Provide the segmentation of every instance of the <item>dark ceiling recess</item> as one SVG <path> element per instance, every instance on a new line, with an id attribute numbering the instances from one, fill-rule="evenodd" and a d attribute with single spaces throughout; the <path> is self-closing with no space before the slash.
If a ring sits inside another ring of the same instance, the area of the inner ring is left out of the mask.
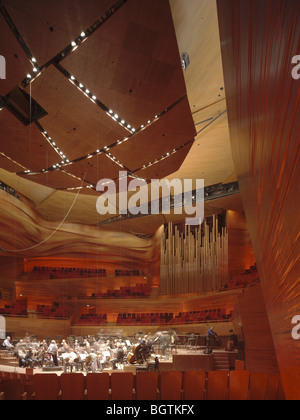
<path id="1" fill-rule="evenodd" d="M 47 112 L 26 92 L 22 88 L 17 87 L 4 97 L 1 97 L 1 101 L 12 114 L 17 118 L 26 126 L 34 122 L 47 115 Z"/>

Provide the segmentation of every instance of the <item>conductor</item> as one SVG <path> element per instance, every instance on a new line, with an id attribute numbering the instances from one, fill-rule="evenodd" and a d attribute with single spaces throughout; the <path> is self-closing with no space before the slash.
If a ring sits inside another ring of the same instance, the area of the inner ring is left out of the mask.
<path id="1" fill-rule="evenodd" d="M 206 335 L 206 352 L 207 354 L 211 354 L 212 353 L 215 341 L 215 340 L 218 335 L 213 331 L 213 327 L 209 327 L 209 328 Z"/>

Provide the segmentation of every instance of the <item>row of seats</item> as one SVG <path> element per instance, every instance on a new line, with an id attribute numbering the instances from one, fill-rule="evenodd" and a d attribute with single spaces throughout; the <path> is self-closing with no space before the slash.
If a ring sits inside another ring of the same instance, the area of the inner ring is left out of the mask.
<path id="1" fill-rule="evenodd" d="M 149 324 L 159 325 L 162 324 L 174 325 L 194 323 L 198 323 L 210 321 L 215 322 L 228 322 L 231 320 L 233 311 L 232 310 L 228 311 L 227 309 L 212 309 L 208 310 L 196 311 L 190 312 L 180 313 L 174 316 L 174 313 L 147 313 L 125 314 L 118 314 L 117 325 Z"/>
<path id="2" fill-rule="evenodd" d="M 226 289 L 232 290 L 233 289 L 237 289 L 249 286 L 256 283 L 258 280 L 259 282 L 259 276 L 256 265 L 252 265 L 249 269 L 246 269 L 242 274 L 235 276 L 230 280 L 229 281 L 225 288 Z"/>
<path id="3" fill-rule="evenodd" d="M 66 278 L 89 277 L 106 277 L 107 273 L 106 269 L 85 268 L 63 267 L 34 266 L 34 267 L 31 273 L 31 278 Z M 140 276 L 145 274 L 138 270 L 115 270 L 115 276 Z"/>
<path id="4" fill-rule="evenodd" d="M 99 277 L 106 277 L 107 275 L 106 269 L 95 269 L 85 268 L 53 267 L 43 266 L 41 267 L 35 266 L 30 274 L 31 279 L 51 279 L 64 278 Z"/>
<path id="5" fill-rule="evenodd" d="M 26 304 L 17 302 L 16 304 L 8 305 L 3 306 L 5 307 L 0 308 L 0 315 L 13 316 L 27 316 L 27 309 Z"/>
<path id="6" fill-rule="evenodd" d="M 54 305 L 37 305 L 37 307 L 36 311 L 38 315 L 39 318 L 50 318 L 67 319 L 71 316 L 70 315 L 68 311 L 65 307 L 60 306 L 56 304 L 52 304 Z"/>
<path id="7" fill-rule="evenodd" d="M 81 315 L 78 321 L 77 320 L 77 325 L 87 326 L 94 325 L 106 325 L 107 321 L 107 314 L 81 314 Z"/>
<path id="8" fill-rule="evenodd" d="M 155 401 L 153 400 L 174 401 L 184 400 L 188 401 L 205 400 L 213 401 L 218 400 L 278 400 L 279 376 L 275 374 L 254 373 L 244 370 L 242 371 L 213 371 L 209 372 L 199 371 L 175 372 L 137 372 L 135 376 L 132 372 L 118 373 L 89 373 L 85 376 L 81 373 L 64 373 L 59 376 L 53 373 L 43 373 L 33 375 L 33 392 L 29 396 L 27 387 L 27 399 L 42 400 L 125 400 Z M 8 384 L 9 381 L 14 381 L 14 399 L 25 399 L 23 386 L 20 379 L 5 379 L 1 381 L 2 392 L 1 399 L 9 399 L 13 396 L 6 391 L 11 389 Z"/>
<path id="9" fill-rule="evenodd" d="M 91 296 L 92 299 L 99 299 L 103 298 L 104 299 L 115 298 L 124 299 L 131 298 L 148 297 L 150 294 L 151 288 L 146 284 L 137 284 L 136 286 L 122 287 L 119 288 L 121 289 L 116 289 L 108 290 L 104 293 L 98 292 L 100 293 L 93 293 Z"/>

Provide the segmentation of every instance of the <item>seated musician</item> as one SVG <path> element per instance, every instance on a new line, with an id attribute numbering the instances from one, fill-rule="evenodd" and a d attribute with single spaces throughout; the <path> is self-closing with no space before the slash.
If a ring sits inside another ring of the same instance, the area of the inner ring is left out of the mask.
<path id="1" fill-rule="evenodd" d="M 118 344 L 117 351 L 115 357 L 110 361 L 112 365 L 113 370 L 117 369 L 116 368 L 116 363 L 123 363 L 124 355 L 124 350 L 122 345 L 120 344 Z"/>
<path id="2" fill-rule="evenodd" d="M 87 373 L 90 370 L 94 373 L 98 370 L 102 371 L 102 366 L 100 362 L 99 358 L 97 354 L 91 351 L 87 356 L 84 362 L 83 366 L 86 370 Z"/>

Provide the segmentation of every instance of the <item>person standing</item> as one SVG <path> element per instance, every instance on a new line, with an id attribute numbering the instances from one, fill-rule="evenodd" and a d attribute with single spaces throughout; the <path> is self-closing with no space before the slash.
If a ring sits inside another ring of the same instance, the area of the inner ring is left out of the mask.
<path id="1" fill-rule="evenodd" d="M 58 358 L 57 356 L 58 352 L 58 348 L 55 340 L 52 340 L 50 345 L 47 350 L 47 354 L 48 352 L 52 357 L 53 361 L 56 367 L 57 365 L 58 367 Z"/>

